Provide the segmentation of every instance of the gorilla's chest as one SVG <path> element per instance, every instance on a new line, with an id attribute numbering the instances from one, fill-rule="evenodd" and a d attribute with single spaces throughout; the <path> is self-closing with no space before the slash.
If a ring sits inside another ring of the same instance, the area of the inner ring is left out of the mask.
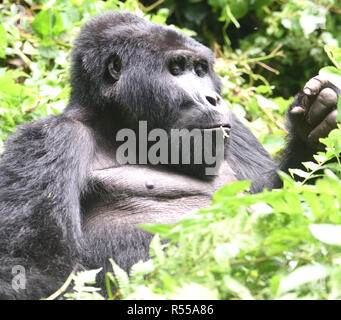
<path id="1" fill-rule="evenodd" d="M 103 219 L 108 223 L 112 224 L 130 223 L 128 224 L 147 223 L 174 223 L 182 217 L 195 211 L 200 208 L 206 207 L 210 204 L 213 193 L 224 185 L 236 180 L 232 171 L 226 162 L 220 168 L 219 175 L 209 182 L 200 180 L 177 173 L 160 170 L 145 166 L 125 166 L 92 171 L 90 178 L 89 193 L 85 198 L 83 202 L 83 209 L 85 212 L 85 225 L 89 223 L 94 224 L 99 218 L 103 224 Z"/>

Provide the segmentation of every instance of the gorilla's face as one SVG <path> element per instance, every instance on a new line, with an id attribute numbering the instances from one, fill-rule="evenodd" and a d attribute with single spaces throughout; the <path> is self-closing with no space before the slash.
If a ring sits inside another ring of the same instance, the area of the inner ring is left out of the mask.
<path id="1" fill-rule="evenodd" d="M 213 69 L 213 60 L 209 51 L 199 44 L 194 48 L 186 46 L 187 38 L 170 29 L 166 32 L 165 39 L 154 39 L 149 36 L 137 47 L 128 62 L 124 57 L 119 57 L 116 52 L 108 66 L 113 84 L 113 88 L 117 93 L 116 101 L 119 100 L 122 108 L 132 110 L 137 120 L 146 120 L 151 128 L 163 128 L 168 130 L 172 128 L 211 128 L 223 126 L 230 127 L 229 111 L 220 95 L 220 80 Z M 182 46 L 173 48 L 166 37 L 172 34 L 172 38 L 178 37 L 182 42 Z M 158 51 L 150 47 L 155 46 L 162 41 L 169 43 L 167 50 Z M 158 30 L 151 32 L 161 37 L 159 30 L 165 31 L 158 26 L 154 27 Z M 117 74 L 120 69 L 120 75 Z"/>
<path id="2" fill-rule="evenodd" d="M 166 70 L 164 71 L 166 80 L 165 85 L 170 84 L 171 89 L 168 93 L 170 96 L 172 89 L 181 93 L 181 97 L 176 107 L 178 116 L 172 126 L 174 128 L 185 128 L 190 129 L 197 128 L 204 129 L 224 127 L 230 128 L 230 116 L 229 111 L 220 95 L 220 83 L 207 56 L 190 50 L 182 49 L 168 52 L 169 57 L 165 60 Z"/>
<path id="3" fill-rule="evenodd" d="M 211 50 L 196 41 L 173 29 L 148 22 L 131 14 L 108 13 L 97 20 L 93 20 L 84 27 L 77 41 L 76 48 L 73 54 L 73 62 L 72 81 L 74 96 L 80 96 L 85 97 L 83 102 L 94 108 L 110 113 L 116 121 L 115 126 L 137 130 L 140 121 L 146 121 L 149 131 L 156 128 L 162 128 L 169 134 L 173 130 L 177 129 L 198 130 L 202 133 L 210 132 L 214 134 L 224 134 L 227 138 L 231 125 L 231 113 L 220 95 L 221 87 L 221 81 L 213 69 L 214 58 Z"/>

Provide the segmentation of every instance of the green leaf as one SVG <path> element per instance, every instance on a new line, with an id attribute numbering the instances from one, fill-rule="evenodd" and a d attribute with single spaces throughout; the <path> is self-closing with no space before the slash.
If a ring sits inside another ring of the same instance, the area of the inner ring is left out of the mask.
<path id="1" fill-rule="evenodd" d="M 271 87 L 269 86 L 264 85 L 260 85 L 256 87 L 256 93 L 261 94 L 265 94 L 271 92 Z"/>
<path id="2" fill-rule="evenodd" d="M 324 156 L 326 155 L 319 154 L 318 155 L 314 155 L 313 158 L 320 164 L 328 160 L 328 157 Z"/>
<path id="3" fill-rule="evenodd" d="M 316 194 L 314 193 L 305 192 L 304 195 L 306 201 L 309 205 L 314 216 L 318 218 L 323 214 L 323 210 L 321 206 L 321 204 Z"/>
<path id="4" fill-rule="evenodd" d="M 42 39 L 47 38 L 52 38 L 62 33 L 65 29 L 63 24 L 63 20 L 57 10 L 51 9 L 46 9 L 48 10 L 41 11 L 36 15 L 31 25 L 33 31 Z"/>
<path id="5" fill-rule="evenodd" d="M 15 96 L 19 96 L 23 90 L 23 86 L 20 85 L 14 82 L 15 81 L 11 79 L 6 77 L 0 77 L 0 93 L 1 93 L 5 95 Z"/>
<path id="6" fill-rule="evenodd" d="M 229 196 L 233 196 L 246 191 L 248 190 L 251 184 L 251 181 L 246 180 L 244 181 L 239 181 L 226 185 L 216 192 L 213 196 L 213 203 L 218 202 Z"/>
<path id="7" fill-rule="evenodd" d="M 327 45 L 323 47 L 328 56 L 335 66 L 339 69 L 341 69 L 341 48 L 335 46 L 331 46 Z"/>
<path id="8" fill-rule="evenodd" d="M 324 144 L 325 144 L 327 148 L 330 148 L 333 152 L 335 156 L 341 153 L 341 130 L 337 129 L 333 129 L 329 134 L 327 138 L 321 138 L 320 141 Z"/>
<path id="9" fill-rule="evenodd" d="M 336 86 L 339 88 L 341 88 L 341 70 L 331 66 L 329 66 L 321 69 L 320 68 L 319 74 L 323 76 Z"/>
<path id="10" fill-rule="evenodd" d="M 308 162 L 304 162 L 302 163 L 307 170 L 315 171 L 316 170 L 319 168 L 319 165 L 314 162 L 310 162 L 312 161 Z"/>
<path id="11" fill-rule="evenodd" d="M 320 241 L 326 243 L 326 244 L 335 245 L 341 246 L 341 225 L 321 224 L 310 224 L 309 228 L 314 237 Z"/>
<path id="12" fill-rule="evenodd" d="M 273 101 L 269 99 L 264 98 L 263 96 L 257 95 L 256 97 L 258 105 L 262 108 L 272 110 L 278 110 L 279 108 L 279 106 Z"/>
<path id="13" fill-rule="evenodd" d="M 131 279 L 135 281 L 139 279 L 142 279 L 144 275 L 149 273 L 153 271 L 154 269 L 154 265 L 152 260 L 148 260 L 144 262 L 141 259 L 140 261 L 133 265 L 130 270 L 130 275 Z"/>
<path id="14" fill-rule="evenodd" d="M 328 276 L 330 270 L 326 267 L 321 265 L 306 265 L 308 266 L 303 266 L 299 268 L 294 271 L 281 281 L 279 291 L 280 289 L 280 293 L 284 293 L 295 289 L 305 284 L 316 282 L 317 280 L 324 279 Z"/>
<path id="15" fill-rule="evenodd" d="M 153 238 L 150 244 L 150 256 L 152 257 L 156 257 L 157 261 L 161 264 L 164 262 L 165 256 L 165 255 L 162 244 L 161 245 L 160 237 L 157 233 Z"/>
<path id="16" fill-rule="evenodd" d="M 308 178 L 310 174 L 307 172 L 300 169 L 289 169 L 289 171 L 292 176 L 295 175 L 296 175 L 303 178 Z"/>
<path id="17" fill-rule="evenodd" d="M 283 189 L 291 188 L 295 186 L 295 180 L 289 175 L 288 174 L 281 171 L 277 171 L 277 173 L 283 182 Z"/>
<path id="18" fill-rule="evenodd" d="M 231 0 L 233 1 L 228 1 L 230 2 L 229 5 L 231 12 L 235 19 L 239 19 L 246 15 L 249 9 L 249 0 Z"/>
<path id="19" fill-rule="evenodd" d="M 281 136 L 277 135 L 269 134 L 267 135 L 266 135 L 262 143 L 264 148 L 271 154 L 272 154 L 280 150 L 285 144 L 285 138 Z"/>
<path id="20" fill-rule="evenodd" d="M 7 41 L 7 33 L 5 28 L 1 22 L 0 23 L 0 58 L 5 58 L 6 56 L 6 50 L 8 42 Z"/>
<path id="21" fill-rule="evenodd" d="M 220 244 L 215 248 L 213 253 L 215 260 L 219 265 L 224 266 L 227 268 L 229 264 L 230 259 L 234 257 L 238 254 L 240 250 L 239 249 L 235 244 L 223 243 L 221 244 Z"/>
<path id="22" fill-rule="evenodd" d="M 242 299 L 251 300 L 253 300 L 253 298 L 249 289 L 240 282 L 237 280 L 227 275 L 226 274 L 223 278 L 224 285 L 228 291 L 229 291 L 233 294 Z"/>
<path id="23" fill-rule="evenodd" d="M 276 275 L 272 277 L 270 281 L 270 288 L 273 293 L 274 294 L 276 295 L 280 286 L 281 278 L 279 275 Z"/>
<path id="24" fill-rule="evenodd" d="M 111 262 L 111 263 L 113 270 L 114 275 L 117 281 L 119 288 L 119 289 L 123 295 L 127 294 L 128 293 L 129 281 L 129 277 L 127 273 L 122 269 L 111 259 L 108 260 Z"/>
<path id="25" fill-rule="evenodd" d="M 98 269 L 81 271 L 77 273 L 73 278 L 75 284 L 75 288 L 81 288 L 85 286 L 87 284 L 95 284 L 96 282 L 96 277 L 98 273 L 103 269 L 101 268 Z"/>
<path id="26" fill-rule="evenodd" d="M 184 300 L 189 298 L 195 300 L 214 300 L 218 299 L 218 293 L 216 289 L 212 289 L 204 286 L 200 284 L 193 282 L 189 282 L 191 283 L 185 283 L 181 285 L 182 286 L 175 289 L 173 290 L 176 292 L 169 294 L 169 298 L 173 300 Z"/>
<path id="27" fill-rule="evenodd" d="M 65 299 L 66 298 L 78 300 L 104 300 L 104 297 L 98 292 L 102 289 L 95 287 L 89 285 L 96 284 L 96 277 L 98 273 L 103 269 L 101 268 L 98 269 L 81 271 L 72 277 L 74 282 L 73 292 L 64 294 Z"/>
<path id="28" fill-rule="evenodd" d="M 173 227 L 172 225 L 166 224 L 139 224 L 138 226 L 145 230 L 155 234 L 166 235 L 170 232 Z"/>

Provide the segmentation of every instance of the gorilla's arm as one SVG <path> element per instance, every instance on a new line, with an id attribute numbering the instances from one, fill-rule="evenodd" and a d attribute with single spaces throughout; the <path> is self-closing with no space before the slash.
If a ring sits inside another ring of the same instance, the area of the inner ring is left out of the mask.
<path id="1" fill-rule="evenodd" d="M 232 119 L 232 128 L 230 136 L 229 146 L 227 150 L 227 160 L 234 172 L 237 180 L 251 180 L 255 181 L 255 178 L 273 169 L 276 165 L 268 153 L 257 139 L 246 126 L 244 126 L 233 114 Z M 236 131 L 232 129 L 236 127 Z"/>
<path id="2" fill-rule="evenodd" d="M 81 227 L 80 196 L 86 185 L 86 175 L 88 164 L 92 156 L 93 150 L 91 136 L 86 127 L 76 120 L 64 115 L 53 116 L 21 126 L 16 134 L 10 138 L 0 164 L 0 264 L 0 297 L 19 297 L 11 288 L 12 275 L 11 270 L 14 265 L 21 264 L 26 270 L 26 289 L 18 292 L 38 299 L 45 295 L 38 288 L 46 288 L 45 294 L 50 293 L 49 287 L 56 288 L 56 274 L 60 273 L 61 265 L 67 266 L 66 270 L 70 271 L 70 267 L 81 246 L 80 242 Z M 64 281 L 67 274 L 60 275 Z M 48 279 L 50 274 L 54 274 L 54 278 Z M 43 287 L 37 284 L 44 283 Z"/>
<path id="3" fill-rule="evenodd" d="M 307 161 L 313 160 L 313 155 L 324 149 L 324 145 L 318 139 L 328 136 L 329 132 L 337 127 L 336 116 L 337 118 L 337 111 L 336 109 L 338 97 L 340 93 L 340 89 L 321 76 L 316 76 L 308 81 L 301 92 L 296 95 L 293 102 L 290 106 L 287 112 L 288 128 L 289 134 L 287 147 L 281 158 L 279 165 L 279 170 L 287 172 L 289 168 L 300 168 L 304 169 L 301 163 Z M 277 179 L 276 187 L 281 185 Z"/>
<path id="4" fill-rule="evenodd" d="M 325 148 L 319 141 L 319 139 L 328 135 L 330 131 L 336 128 L 337 124 L 336 120 L 337 114 L 336 106 L 340 89 L 335 86 L 327 80 L 320 76 L 316 76 L 307 82 L 302 92 L 298 93 L 295 97 L 293 102 L 289 108 L 287 113 L 288 123 L 289 139 L 287 151 L 282 158 L 280 166 L 281 170 L 294 167 L 302 162 L 311 159 L 312 155 Z"/>

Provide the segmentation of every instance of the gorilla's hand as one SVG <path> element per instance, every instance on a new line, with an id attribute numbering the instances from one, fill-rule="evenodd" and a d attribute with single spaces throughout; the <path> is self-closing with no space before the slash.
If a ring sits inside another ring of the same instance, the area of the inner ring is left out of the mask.
<path id="1" fill-rule="evenodd" d="M 330 131 L 337 127 L 336 119 L 337 115 L 336 107 L 340 89 L 321 76 L 315 76 L 308 81 L 305 85 L 303 91 L 296 96 L 288 111 L 288 116 L 292 125 L 292 132 L 296 138 L 300 139 L 307 143 L 313 150 L 318 150 L 322 149 L 322 145 L 319 141 L 319 138 L 326 137 Z"/>

